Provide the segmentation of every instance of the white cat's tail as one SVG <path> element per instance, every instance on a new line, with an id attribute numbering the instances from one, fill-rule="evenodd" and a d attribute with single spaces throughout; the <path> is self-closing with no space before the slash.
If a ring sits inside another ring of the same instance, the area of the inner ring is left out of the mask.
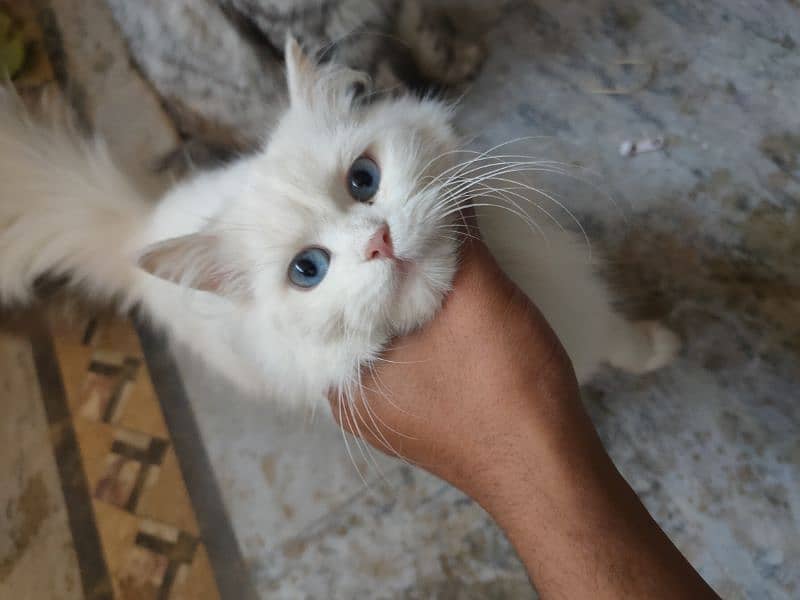
<path id="1" fill-rule="evenodd" d="M 82 139 L 65 119 L 55 119 L 46 126 L 35 123 L 25 111 L 21 101 L 14 93 L 0 86 L 0 304 L 29 301 L 35 280 L 45 274 L 67 278 L 92 298 L 125 300 L 135 272 L 130 256 L 130 244 L 144 224 L 151 209 L 148 203 L 113 163 L 102 143 Z"/>

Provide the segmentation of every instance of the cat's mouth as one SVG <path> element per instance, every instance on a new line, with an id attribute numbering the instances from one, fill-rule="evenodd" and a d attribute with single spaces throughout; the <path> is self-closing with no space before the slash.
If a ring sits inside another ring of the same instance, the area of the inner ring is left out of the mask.
<path id="1" fill-rule="evenodd" d="M 404 279 L 411 275 L 415 271 L 416 263 L 412 260 L 399 257 L 395 259 L 395 267 L 399 275 Z"/>
<path id="2" fill-rule="evenodd" d="M 404 279 L 414 270 L 414 259 L 403 255 L 402 251 L 398 252 L 395 245 L 396 238 L 392 233 L 390 226 L 385 222 L 376 231 L 368 241 L 365 256 L 367 262 L 375 261 L 390 265 L 393 272 L 394 272 Z"/>
<path id="3" fill-rule="evenodd" d="M 387 278 L 387 281 L 397 289 L 398 286 L 403 286 L 419 274 L 419 266 L 418 261 L 412 258 L 397 256 L 381 261 L 381 269 Z"/>

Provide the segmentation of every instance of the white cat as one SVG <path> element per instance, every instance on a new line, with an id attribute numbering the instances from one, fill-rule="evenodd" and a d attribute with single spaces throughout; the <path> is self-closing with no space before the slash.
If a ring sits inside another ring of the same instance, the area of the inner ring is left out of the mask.
<path id="1" fill-rule="evenodd" d="M 152 319 L 242 387 L 288 403 L 322 402 L 330 389 L 352 385 L 361 366 L 378 355 L 393 335 L 414 329 L 433 317 L 451 284 L 457 266 L 458 206 L 482 193 L 485 184 L 473 175 L 491 171 L 491 157 L 455 164 L 457 140 L 449 123 L 452 111 L 434 100 L 403 97 L 362 104 L 353 94 L 358 75 L 346 69 L 314 65 L 290 39 L 286 51 L 290 106 L 260 152 L 225 168 L 201 174 L 174 187 L 156 206 L 140 196 L 98 143 L 83 143 L 65 128 L 48 129 L 32 123 L 11 94 L 3 93 L 0 108 L 0 300 L 7 303 L 29 300 L 34 280 L 45 274 L 64 276 L 93 298 L 117 299 L 124 309 L 139 304 Z M 665 365 L 679 348 L 676 336 L 658 324 L 627 322 L 612 309 L 609 292 L 595 274 L 585 248 L 575 236 L 542 223 L 543 236 L 532 233 L 528 222 L 503 209 L 481 210 L 481 225 L 486 241 L 512 278 L 535 300 L 562 339 L 583 382 L 604 362 L 639 374 Z M 512 196 L 505 194 L 509 207 L 516 212 Z"/>

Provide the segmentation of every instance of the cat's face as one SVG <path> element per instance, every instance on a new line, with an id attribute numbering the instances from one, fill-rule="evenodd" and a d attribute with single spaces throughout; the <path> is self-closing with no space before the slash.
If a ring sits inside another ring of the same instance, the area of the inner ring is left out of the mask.
<path id="1" fill-rule="evenodd" d="M 427 165 L 433 161 L 439 169 L 447 160 L 433 160 L 452 148 L 452 135 L 440 107 L 404 99 L 346 111 L 333 119 L 331 114 L 317 115 L 317 110 L 331 110 L 294 104 L 271 138 L 265 154 L 257 160 L 248 192 L 249 198 L 234 210 L 233 221 L 249 218 L 257 230 L 270 232 L 261 239 L 251 239 L 248 251 L 266 258 L 254 281 L 255 299 L 265 301 L 278 295 L 284 325 L 333 336 L 358 334 L 360 329 L 379 328 L 389 324 L 394 332 L 413 328 L 431 317 L 451 283 L 455 262 L 454 232 L 446 230 L 434 213 L 438 196 L 435 186 L 425 189 L 435 171 Z"/>
<path id="2" fill-rule="evenodd" d="M 312 344 L 350 340 L 369 350 L 371 341 L 412 329 L 432 317 L 452 281 L 456 265 L 457 239 L 452 204 L 445 203 L 436 178 L 453 163 L 448 159 L 455 146 L 447 109 L 438 103 L 410 98 L 390 99 L 368 104 L 352 101 L 352 74 L 314 65 L 291 43 L 286 51 L 291 107 L 272 133 L 262 153 L 247 160 L 246 176 L 218 221 L 212 225 L 203 243 L 218 246 L 212 253 L 204 249 L 193 253 L 192 286 L 236 297 L 259 314 L 284 339 L 305 338 Z"/>

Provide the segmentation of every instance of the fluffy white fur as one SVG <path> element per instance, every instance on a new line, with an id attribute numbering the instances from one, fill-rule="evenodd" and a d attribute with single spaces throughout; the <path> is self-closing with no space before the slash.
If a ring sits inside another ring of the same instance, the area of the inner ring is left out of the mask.
<path id="1" fill-rule="evenodd" d="M 506 209 L 481 210 L 483 235 L 505 269 L 537 303 L 559 333 L 583 381 L 603 362 L 637 373 L 663 366 L 678 348 L 675 336 L 656 324 L 632 324 L 615 314 L 606 288 L 595 275 L 585 247 L 573 235 L 541 223 L 543 235 L 532 234 L 529 223 L 517 216 L 520 193 L 487 187 L 493 163 L 489 156 L 455 164 L 457 140 L 449 124 L 450 110 L 436 101 L 404 97 L 361 105 L 349 94 L 357 73 L 313 65 L 291 40 L 286 50 L 291 105 L 261 152 L 220 170 L 203 173 L 174 187 L 156 206 L 144 199 L 116 168 L 100 144 L 83 142 L 66 128 L 45 128 L 28 120 L 10 93 L 0 95 L 0 301 L 17 303 L 29 299 L 34 280 L 45 273 L 65 276 L 91 296 L 119 300 L 124 308 L 139 304 L 152 319 L 242 387 L 291 403 L 320 401 L 331 388 L 353 388 L 361 366 L 375 358 L 393 335 L 414 329 L 434 316 L 450 286 L 456 267 L 459 226 L 456 210 L 461 203 L 480 194 L 503 199 Z M 329 273 L 317 288 L 303 292 L 288 283 L 287 270 L 292 257 L 307 246 L 327 247 L 332 257 Z M 375 159 L 383 171 L 380 189 L 372 205 L 357 203 L 347 193 L 344 176 L 352 162 L 366 152 Z M 390 226 L 396 254 L 412 266 L 403 268 L 388 260 L 365 260 L 364 251 L 369 238 L 384 221 Z"/>

